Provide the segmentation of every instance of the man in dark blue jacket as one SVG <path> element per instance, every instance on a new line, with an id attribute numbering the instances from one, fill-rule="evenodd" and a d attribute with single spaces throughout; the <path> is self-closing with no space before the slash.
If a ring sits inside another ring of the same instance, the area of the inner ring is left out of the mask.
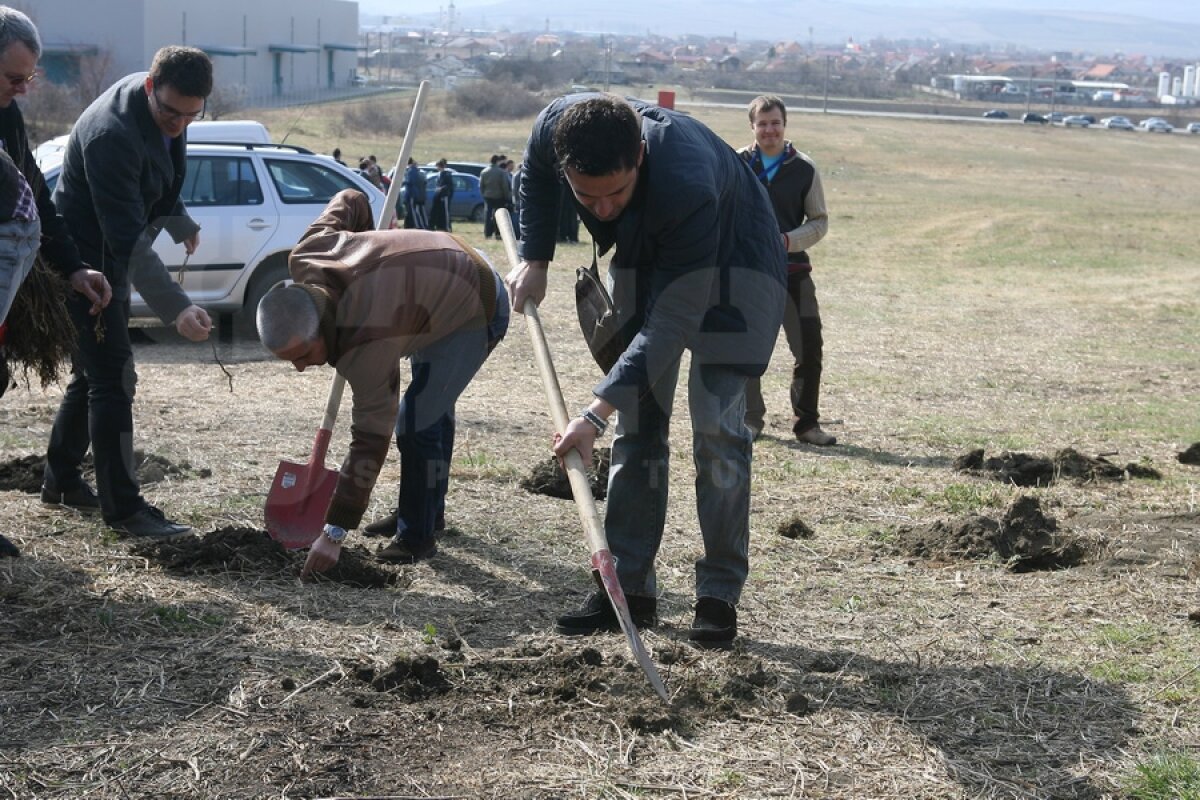
<path id="1" fill-rule="evenodd" d="M 516 311 L 529 299 L 539 303 L 545 295 L 548 266 L 554 255 L 561 180 L 570 187 L 580 217 L 602 254 L 615 247 L 609 274 L 616 316 L 629 344 L 607 376 L 593 389 L 594 400 L 555 443 L 556 455 L 578 448 L 586 463 L 611 414 L 618 411 L 604 529 L 636 625 L 655 624 L 657 588 L 654 565 L 665 525 L 669 459 L 668 426 L 682 353 L 691 351 L 688 393 L 693 433 L 698 518 L 705 554 L 696 564 L 696 608 L 689 637 L 702 646 L 727 646 L 736 635 L 736 608 L 748 571 L 751 434 L 744 424 L 746 376 L 763 374 L 782 321 L 786 255 L 766 192 L 728 144 L 693 118 L 637 101 L 589 93 L 562 98 L 549 105 L 537 119 L 526 150 L 521 191 L 522 264 L 508 275 Z M 604 593 L 595 593 L 579 612 L 559 617 L 556 630 L 565 634 L 584 634 L 618 627 Z"/>
<path id="2" fill-rule="evenodd" d="M 430 229 L 450 232 L 452 228 L 451 219 L 451 201 L 455 191 L 453 179 L 453 172 L 448 168 L 446 159 L 442 158 L 435 163 L 437 173 L 435 179 L 435 186 L 431 200 Z"/>
<path id="3" fill-rule="evenodd" d="M 133 536 L 166 538 L 187 534 L 191 528 L 170 521 L 141 496 L 134 469 L 132 404 L 136 376 L 128 327 L 132 284 L 162 320 L 191 341 L 206 340 L 212 321 L 174 281 L 151 246 L 163 228 L 191 254 L 199 244 L 199 227 L 188 215 L 179 197 L 186 173 L 186 127 L 203 115 L 212 86 L 212 65 L 206 54 L 194 48 L 169 46 L 157 51 L 149 73 L 136 73 L 120 80 L 85 109 L 71 133 L 53 200 L 72 231 L 84 260 L 100 268 L 113 286 L 113 302 L 95 318 L 88 318 L 89 303 L 77 296 L 67 302 L 79 332 L 77 360 L 49 439 L 43 498 L 66 498 L 85 487 L 79 467 L 90 443 L 93 453 L 101 514 L 110 528 Z"/>
<path id="4" fill-rule="evenodd" d="M 402 183 L 404 194 L 405 213 L 404 228 L 426 230 L 430 227 L 426 209 L 427 190 L 425 173 L 421 170 L 414 159 L 410 157 L 404 172 Z"/>

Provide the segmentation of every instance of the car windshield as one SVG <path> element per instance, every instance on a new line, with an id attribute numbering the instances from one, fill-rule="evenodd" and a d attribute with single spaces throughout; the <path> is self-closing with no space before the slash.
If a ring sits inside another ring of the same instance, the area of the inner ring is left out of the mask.
<path id="1" fill-rule="evenodd" d="M 332 168 L 315 163 L 278 159 L 267 159 L 266 164 L 272 180 L 284 204 L 326 204 L 338 192 L 344 189 L 362 190 L 348 178 Z"/>

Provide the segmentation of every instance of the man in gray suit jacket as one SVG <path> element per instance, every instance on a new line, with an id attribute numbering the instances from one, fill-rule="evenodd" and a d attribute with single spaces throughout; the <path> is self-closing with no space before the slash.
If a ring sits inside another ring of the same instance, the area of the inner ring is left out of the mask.
<path id="1" fill-rule="evenodd" d="M 203 116 L 212 85 L 212 65 L 207 55 L 194 48 L 171 46 L 158 50 L 148 73 L 136 73 L 120 80 L 85 109 L 71 133 L 53 201 L 71 229 L 84 261 L 101 270 L 112 285 L 113 302 L 96 317 L 89 317 L 90 301 L 73 294 L 67 301 L 80 336 L 74 368 L 50 436 L 42 501 L 68 505 L 87 512 L 99 508 L 109 527 L 132 536 L 166 538 L 187 534 L 191 528 L 170 521 L 141 496 L 134 470 L 132 405 L 136 375 L 128 330 L 130 293 L 133 284 L 162 320 L 194 342 L 209 337 L 211 318 L 174 282 L 151 245 L 163 228 L 191 254 L 199 244 L 199 226 L 189 217 L 179 197 L 186 170 L 186 127 Z M 90 443 L 93 452 L 99 498 L 84 483 L 79 467 Z"/>

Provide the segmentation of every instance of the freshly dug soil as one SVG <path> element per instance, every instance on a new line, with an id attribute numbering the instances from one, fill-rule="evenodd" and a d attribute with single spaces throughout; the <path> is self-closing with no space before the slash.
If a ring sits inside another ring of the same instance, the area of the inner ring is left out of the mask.
<path id="1" fill-rule="evenodd" d="M 276 542 L 263 530 L 230 526 L 212 531 L 202 536 L 180 538 L 168 541 L 138 541 L 130 551 L 157 564 L 167 571 L 178 574 L 224 572 L 264 575 L 298 575 L 308 551 L 288 551 Z M 382 588 L 399 583 L 403 573 L 373 562 L 369 553 L 360 548 L 343 547 L 337 566 L 317 578 L 362 588 Z"/>
<path id="2" fill-rule="evenodd" d="M 799 517 L 792 517 L 792 518 L 780 524 L 777 529 L 777 534 L 785 538 L 794 539 L 809 539 L 814 538 L 815 534 L 813 530 Z"/>
<path id="3" fill-rule="evenodd" d="M 0 463 L 0 490 L 13 490 L 33 494 L 40 493 L 45 469 L 45 455 L 31 454 Z M 212 472 L 207 468 L 194 469 L 187 461 L 176 464 L 162 456 L 135 449 L 134 456 L 137 465 L 137 476 L 139 484 L 148 485 L 160 482 L 169 476 L 180 479 L 192 477 L 211 478 Z M 90 473 L 94 467 L 90 453 L 85 457 L 82 467 L 85 473 Z"/>
<path id="4" fill-rule="evenodd" d="M 953 464 L 955 471 L 983 473 L 1003 482 L 1025 487 L 1045 487 L 1062 478 L 1073 478 L 1081 481 L 1122 480 L 1129 478 L 1162 479 L 1161 473 L 1154 468 L 1134 462 L 1119 466 L 1101 456 L 1089 457 L 1071 448 L 1060 449 L 1051 457 L 1005 451 L 997 456 L 985 459 L 985 452 L 981 447 L 958 457 Z"/>
<path id="5" fill-rule="evenodd" d="M 1087 550 L 1072 538 L 1057 532 L 1057 521 L 1043 513 L 1038 498 L 1022 496 L 1015 499 L 999 521 L 977 514 L 956 522 L 938 521 L 922 526 L 903 526 L 896 531 L 894 545 L 898 553 L 929 560 L 944 561 L 1000 559 L 1011 571 L 1020 572 L 1069 568 L 1083 563 Z"/>
<path id="6" fill-rule="evenodd" d="M 1194 465 L 1200 465 L 1200 442 L 1191 444 L 1185 451 L 1178 454 L 1178 461 L 1185 464 Z"/>
<path id="7" fill-rule="evenodd" d="M 553 456 L 536 464 L 529 476 L 520 481 L 521 487 L 529 492 L 567 500 L 573 499 L 568 477 Z M 594 448 L 592 462 L 588 475 L 589 481 L 594 499 L 602 500 L 606 497 L 611 455 L 611 448 Z"/>

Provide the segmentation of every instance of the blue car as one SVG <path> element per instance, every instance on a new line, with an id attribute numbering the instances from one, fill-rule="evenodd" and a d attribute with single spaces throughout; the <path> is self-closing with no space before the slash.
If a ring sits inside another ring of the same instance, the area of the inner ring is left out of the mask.
<path id="1" fill-rule="evenodd" d="M 451 219 L 463 219 L 474 222 L 482 222 L 484 218 L 485 204 L 480 189 L 479 178 L 474 175 L 451 171 L 454 184 L 454 193 L 450 205 Z M 427 198 L 431 198 L 437 181 L 437 169 L 423 168 L 427 182 Z M 399 205 L 403 210 L 405 189 L 401 186 Z"/>

